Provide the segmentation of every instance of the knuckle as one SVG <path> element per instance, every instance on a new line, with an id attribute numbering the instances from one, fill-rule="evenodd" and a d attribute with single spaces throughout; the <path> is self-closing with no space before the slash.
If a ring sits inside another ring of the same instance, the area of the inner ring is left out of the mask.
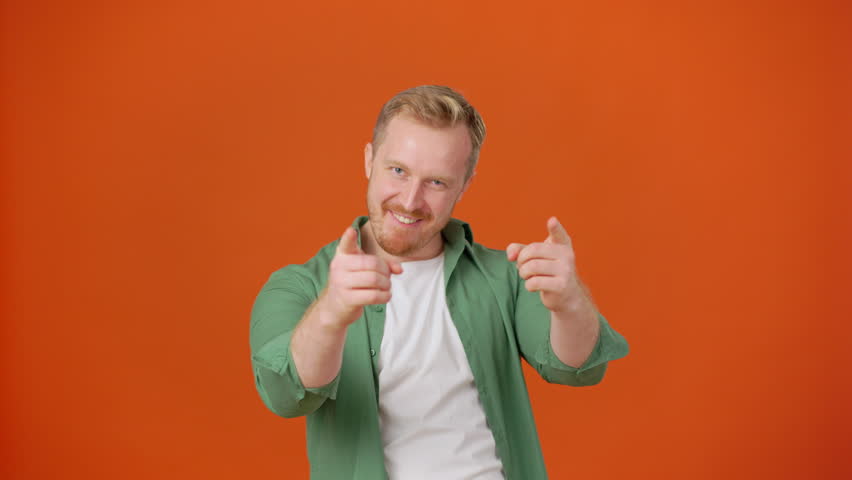
<path id="1" fill-rule="evenodd" d="M 388 295 L 386 292 L 374 291 L 370 296 L 370 303 L 375 304 L 386 303 Z"/>
<path id="2" fill-rule="evenodd" d="M 383 271 L 383 264 L 378 257 L 374 256 L 370 256 L 366 267 L 371 270 L 378 271 Z"/>
<path id="3" fill-rule="evenodd" d="M 357 299 L 347 292 L 344 291 L 335 296 L 337 303 L 345 307 L 354 306 L 352 305 L 357 305 Z"/>
<path id="4" fill-rule="evenodd" d="M 363 270 L 368 268 L 370 257 L 364 256 L 358 256 L 353 262 L 353 267 L 358 269 L 359 270 Z"/>
<path id="5" fill-rule="evenodd" d="M 341 276 L 337 270 L 333 269 L 329 272 L 329 276 L 328 283 L 331 288 L 333 288 L 339 285 L 341 281 Z"/>
<path id="6" fill-rule="evenodd" d="M 524 273 L 524 278 L 528 278 L 534 275 L 538 270 L 540 266 L 537 260 L 530 260 L 525 262 L 522 268 Z"/>

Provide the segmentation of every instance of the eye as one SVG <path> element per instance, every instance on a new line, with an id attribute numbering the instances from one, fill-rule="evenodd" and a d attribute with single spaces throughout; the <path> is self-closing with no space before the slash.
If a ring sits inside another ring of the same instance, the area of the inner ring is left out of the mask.
<path id="1" fill-rule="evenodd" d="M 395 174 L 397 175 L 401 175 L 405 172 L 404 171 L 402 168 L 398 167 L 391 167 L 391 171 Z"/>
<path id="2" fill-rule="evenodd" d="M 431 183 L 435 186 L 443 186 L 445 185 L 444 182 L 443 182 L 439 180 L 432 180 Z"/>

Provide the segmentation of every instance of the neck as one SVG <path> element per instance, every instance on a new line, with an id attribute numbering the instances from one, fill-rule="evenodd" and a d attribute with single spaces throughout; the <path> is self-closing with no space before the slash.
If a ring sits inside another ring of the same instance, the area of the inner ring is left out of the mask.
<path id="1" fill-rule="evenodd" d="M 442 235 L 439 233 L 425 245 L 419 249 L 406 255 L 394 255 L 386 251 L 379 245 L 374 236 L 370 224 L 369 220 L 360 228 L 361 238 L 361 248 L 365 253 L 378 256 L 386 261 L 394 261 L 399 263 L 431 259 L 439 255 L 443 252 L 444 244 Z"/>

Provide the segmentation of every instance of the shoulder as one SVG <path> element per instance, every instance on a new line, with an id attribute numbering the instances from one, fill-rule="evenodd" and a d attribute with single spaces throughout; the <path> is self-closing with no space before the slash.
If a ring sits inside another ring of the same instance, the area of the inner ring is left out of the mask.
<path id="1" fill-rule="evenodd" d="M 337 239 L 320 248 L 316 254 L 303 264 L 290 264 L 272 272 L 263 290 L 279 288 L 285 288 L 290 290 L 297 289 L 316 297 L 324 287 L 327 280 L 329 266 L 334 256 L 339 239 Z"/>
<path id="2" fill-rule="evenodd" d="M 464 247 L 465 254 L 486 276 L 508 282 L 513 288 L 516 284 L 517 272 L 513 264 L 508 259 L 505 250 L 490 248 L 474 241 L 472 227 L 466 222 L 453 218 L 448 224 L 444 232 L 452 248 Z"/>
<path id="3" fill-rule="evenodd" d="M 468 243 L 470 252 L 479 260 L 494 266 L 504 268 L 512 264 L 507 259 L 506 251 L 487 247 L 481 244 L 474 242 Z"/>
<path id="4" fill-rule="evenodd" d="M 478 243 L 472 242 L 468 244 L 468 252 L 473 261 L 484 273 L 488 277 L 497 283 L 507 286 L 510 291 L 514 291 L 517 285 L 518 273 L 513 263 L 509 261 L 505 250 L 490 248 Z"/>
<path id="5" fill-rule="evenodd" d="M 294 264 L 288 265 L 272 273 L 269 281 L 298 281 L 304 284 L 312 284 L 318 293 L 324 287 L 327 280 L 329 266 L 335 255 L 335 253 L 341 238 L 337 238 L 320 248 L 318 252 L 306 262 L 302 264 Z M 351 227 L 357 230 L 368 221 L 368 217 L 364 216 L 360 216 L 355 218 L 351 225 Z"/>

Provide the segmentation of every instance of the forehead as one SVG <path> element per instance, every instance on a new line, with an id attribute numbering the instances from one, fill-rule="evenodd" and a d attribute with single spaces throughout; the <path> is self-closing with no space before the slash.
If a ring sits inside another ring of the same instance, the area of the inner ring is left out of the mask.
<path id="1" fill-rule="evenodd" d="M 383 139 L 376 154 L 378 159 L 387 162 L 395 161 L 425 171 L 437 171 L 445 175 L 460 172 L 462 176 L 466 169 L 472 146 L 467 127 L 463 123 L 450 127 L 434 127 L 404 114 L 400 114 L 391 119 L 386 126 Z"/>

